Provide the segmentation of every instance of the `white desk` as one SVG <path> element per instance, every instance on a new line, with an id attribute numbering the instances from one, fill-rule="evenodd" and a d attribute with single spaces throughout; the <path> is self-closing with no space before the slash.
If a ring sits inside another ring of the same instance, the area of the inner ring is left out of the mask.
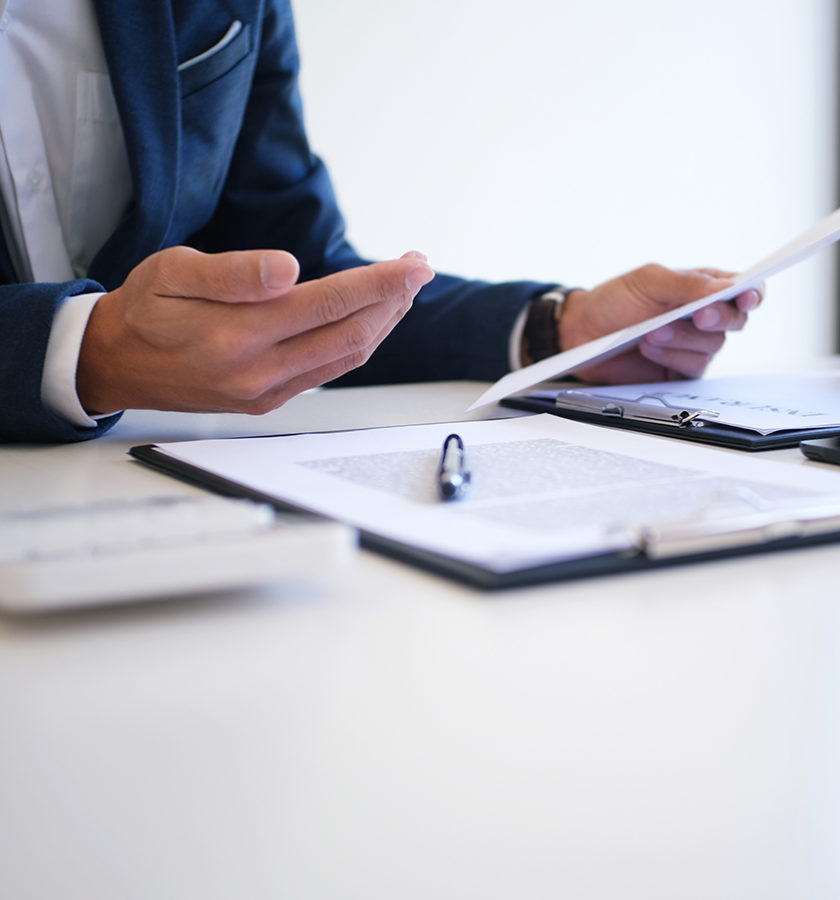
<path id="1" fill-rule="evenodd" d="M 487 595 L 368 553 L 341 570 L 235 597 L 107 610 L 32 621 L 0 620 L 0 896 L 5 900 L 97 900 L 246 898 L 405 900 L 541 898 L 648 900 L 815 900 L 840 896 L 840 606 L 837 587 L 840 547 L 829 547 Z M 135 443 L 226 434 L 261 433 L 456 419 L 480 386 L 455 384 L 310 393 L 265 418 L 132 414 L 99 442 L 73 446 L 0 449 L 0 494 L 3 504 L 193 490 L 128 460 L 123 451 Z M 794 451 L 772 457 L 800 464 Z"/>

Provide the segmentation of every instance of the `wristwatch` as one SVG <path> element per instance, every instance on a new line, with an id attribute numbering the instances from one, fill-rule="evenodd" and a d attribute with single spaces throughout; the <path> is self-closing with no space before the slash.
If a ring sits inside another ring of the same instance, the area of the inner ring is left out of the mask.
<path id="1" fill-rule="evenodd" d="M 559 341 L 559 319 L 565 299 L 571 292 L 581 288 L 558 285 L 533 300 L 529 307 L 523 332 L 524 350 L 532 364 L 562 351 Z"/>

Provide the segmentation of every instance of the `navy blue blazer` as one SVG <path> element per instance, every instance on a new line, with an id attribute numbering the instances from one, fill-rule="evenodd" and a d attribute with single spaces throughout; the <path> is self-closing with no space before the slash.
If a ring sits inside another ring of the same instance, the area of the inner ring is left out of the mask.
<path id="1" fill-rule="evenodd" d="M 307 280 L 364 263 L 345 239 L 344 225 L 325 166 L 310 150 L 304 130 L 297 79 L 299 62 L 290 0 L 96 0 L 95 5 L 126 142 L 135 193 L 132 208 L 92 260 L 87 278 L 60 284 L 19 284 L 6 247 L 0 235 L 0 439 L 23 441 L 68 441 L 96 437 L 119 418 L 111 416 L 94 429 L 78 429 L 43 408 L 40 397 L 41 372 L 54 309 L 64 296 L 116 288 L 137 263 L 162 248 L 185 243 L 205 251 L 275 247 L 291 251 L 300 261 L 302 279 Z M 459 378 L 496 379 L 507 370 L 509 330 L 523 305 L 548 286 L 529 282 L 491 284 L 440 275 L 420 293 L 411 311 L 365 365 L 338 380 L 342 385 Z M 177 65 L 213 47 L 236 19 L 244 24 L 231 43 L 179 73 Z"/>

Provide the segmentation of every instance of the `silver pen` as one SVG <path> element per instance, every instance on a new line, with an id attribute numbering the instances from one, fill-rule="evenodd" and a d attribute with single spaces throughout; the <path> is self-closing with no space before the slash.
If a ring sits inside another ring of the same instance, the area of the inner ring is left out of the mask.
<path id="1" fill-rule="evenodd" d="M 449 434 L 444 441 L 437 478 L 439 497 L 445 501 L 461 499 L 469 488 L 471 481 L 471 474 L 466 467 L 464 444 L 460 436 L 456 434 Z"/>

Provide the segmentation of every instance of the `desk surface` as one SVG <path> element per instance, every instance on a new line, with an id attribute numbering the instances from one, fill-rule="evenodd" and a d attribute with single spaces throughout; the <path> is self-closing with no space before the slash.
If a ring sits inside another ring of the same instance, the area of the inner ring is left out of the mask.
<path id="1" fill-rule="evenodd" d="M 840 896 L 840 604 L 835 586 L 839 548 L 827 547 L 487 595 L 366 552 L 347 566 L 235 596 L 105 610 L 30 621 L 0 619 L 0 892 L 3 899 L 281 898 L 285 900 L 487 898 L 814 900 Z M 125 449 L 142 442 L 458 419 L 481 386 L 470 383 L 311 392 L 265 418 L 132 413 L 104 440 L 70 447 L 0 448 L 0 504 L 11 505 L 193 490 L 127 459 Z M 793 450 L 764 455 L 785 464 L 804 464 Z"/>

